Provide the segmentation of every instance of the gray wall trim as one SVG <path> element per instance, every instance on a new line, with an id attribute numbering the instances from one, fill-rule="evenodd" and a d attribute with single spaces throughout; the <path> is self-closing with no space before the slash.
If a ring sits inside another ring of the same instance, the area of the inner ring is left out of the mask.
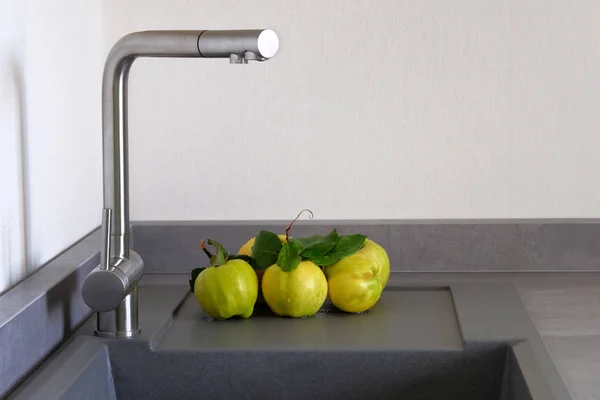
<path id="1" fill-rule="evenodd" d="M 527 271 L 600 271 L 600 223 L 596 220 L 543 220 L 532 222 L 524 220 L 518 222 L 505 220 L 490 222 L 473 220 L 467 221 L 411 221 L 389 220 L 339 221 L 312 221 L 298 221 L 291 234 L 300 236 L 316 233 L 325 233 L 336 227 L 342 233 L 364 233 L 385 247 L 390 257 L 392 271 L 451 272 L 500 271 L 504 272 Z M 181 221 L 175 222 L 148 221 L 134 223 L 132 229 L 133 247 L 145 261 L 146 272 L 175 273 L 187 273 L 193 268 L 205 265 L 207 261 L 199 246 L 201 238 L 210 238 L 220 241 L 231 252 L 236 252 L 243 243 L 264 228 L 283 234 L 286 221 L 211 221 L 203 222 Z"/>
<path id="2" fill-rule="evenodd" d="M 99 263 L 100 231 L 94 231 L 0 297 L 0 399 L 18 383 L 68 337 L 75 328 L 90 315 L 91 311 L 83 301 L 80 295 L 80 288 L 83 280 L 89 271 Z"/>

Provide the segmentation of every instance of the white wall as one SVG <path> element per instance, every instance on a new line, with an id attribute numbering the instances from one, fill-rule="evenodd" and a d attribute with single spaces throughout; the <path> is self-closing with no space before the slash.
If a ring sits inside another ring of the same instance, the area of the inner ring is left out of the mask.
<path id="1" fill-rule="evenodd" d="M 0 230 L 0 292 L 29 274 L 98 225 L 101 213 L 101 131 L 100 86 L 104 49 L 101 1 L 53 0 L 32 0 L 24 1 L 2 0 L 0 11 Z"/>
<path id="2" fill-rule="evenodd" d="M 21 27 L 23 23 L 23 17 L 22 6 L 16 2 L 3 2 L 0 14 L 0 292 L 11 283 L 14 274 L 18 274 L 24 267 L 25 260 L 23 218 L 23 198 L 20 181 L 22 177 L 20 127 L 20 107 L 18 66 L 21 56 L 19 46 L 23 40 L 23 33 Z"/>
<path id="3" fill-rule="evenodd" d="M 131 74 L 131 215 L 133 219 L 194 219 L 291 218 L 301 208 L 310 207 L 318 218 L 600 217 L 600 186 L 596 182 L 600 165 L 600 3 L 596 0 L 562 1 L 352 1 L 131 0 L 108 2 L 108 39 L 111 43 L 127 31 L 149 29 L 204 29 L 270 27 L 280 34 L 281 51 L 273 60 L 260 65 L 230 65 L 224 60 L 137 60 Z"/>
<path id="4" fill-rule="evenodd" d="M 600 4 L 595 0 L 464 1 L 222 0 L 91 0 L 2 0 L 0 14 L 0 189 L 0 250 L 0 290 L 22 278 L 99 224 L 101 205 L 101 166 L 100 87 L 103 62 L 108 49 L 120 36 L 137 29 L 217 29 L 270 27 L 280 34 L 281 52 L 269 63 L 231 66 L 224 60 L 138 60 L 131 73 L 131 215 L 133 219 L 228 219 L 291 218 L 299 210 L 309 206 L 319 218 L 600 217 L 600 188 L 595 179 L 600 168 L 600 67 Z"/>

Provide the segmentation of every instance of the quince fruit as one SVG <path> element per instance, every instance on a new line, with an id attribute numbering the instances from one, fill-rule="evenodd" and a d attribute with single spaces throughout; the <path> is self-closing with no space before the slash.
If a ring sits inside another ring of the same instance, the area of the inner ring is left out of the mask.
<path id="1" fill-rule="evenodd" d="M 366 311 L 377 303 L 388 281 L 390 272 L 390 263 L 388 255 L 384 248 L 370 239 L 366 239 L 362 247 L 357 252 L 323 268 L 328 284 L 329 297 L 332 303 L 340 310 L 351 313 L 358 313 Z"/>
<path id="2" fill-rule="evenodd" d="M 203 241 L 201 245 L 206 254 L 210 257 L 210 266 L 206 268 L 193 270 L 190 282 L 193 292 L 200 306 L 206 314 L 217 320 L 222 320 L 238 316 L 242 318 L 249 318 L 253 313 L 255 304 L 257 299 L 259 283 L 255 272 L 249 263 L 241 259 L 231 258 L 220 244 L 209 239 L 208 243 L 214 246 L 218 253 L 214 256 L 208 252 Z"/>
<path id="3" fill-rule="evenodd" d="M 262 279 L 262 290 L 264 298 L 269 307 L 276 315 L 292 317 L 304 317 L 314 315 L 322 306 L 326 300 L 328 287 L 326 278 L 321 269 L 317 265 L 310 261 L 301 261 L 297 266 L 288 271 L 284 270 L 280 265 L 275 264 L 267 268 Z"/>

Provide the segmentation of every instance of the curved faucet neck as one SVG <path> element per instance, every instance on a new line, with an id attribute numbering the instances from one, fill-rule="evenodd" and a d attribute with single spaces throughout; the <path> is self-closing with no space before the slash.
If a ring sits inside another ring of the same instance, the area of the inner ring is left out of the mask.
<path id="1" fill-rule="evenodd" d="M 139 57 L 203 57 L 198 48 L 198 41 L 203 31 L 145 31 L 132 33 L 121 38 L 112 48 L 106 60 L 103 74 L 102 97 L 104 208 L 112 209 L 111 226 L 111 257 L 129 258 L 129 177 L 128 154 L 128 76 L 132 63 Z"/>
<path id="2" fill-rule="evenodd" d="M 111 225 L 111 257 L 129 258 L 129 222 L 128 120 L 127 104 L 128 86 L 128 76 L 132 63 L 139 57 L 200 58 L 229 58 L 232 63 L 244 63 L 248 60 L 264 61 L 274 56 L 279 47 L 278 36 L 272 31 L 267 29 L 251 30 L 191 30 L 134 32 L 123 37 L 114 45 L 106 59 L 103 76 L 102 93 L 104 208 L 112 210 Z"/>

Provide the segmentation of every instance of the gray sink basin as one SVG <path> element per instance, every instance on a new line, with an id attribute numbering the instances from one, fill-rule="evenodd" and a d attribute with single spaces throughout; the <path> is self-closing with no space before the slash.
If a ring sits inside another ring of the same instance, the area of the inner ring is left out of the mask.
<path id="1" fill-rule="evenodd" d="M 571 398 L 540 338 L 511 286 L 501 285 L 458 285 L 447 287 L 388 287 L 379 303 L 365 315 L 349 315 L 336 312 L 327 305 L 316 317 L 304 319 L 276 318 L 267 311 L 258 309 L 253 317 L 247 320 L 213 321 L 205 315 L 185 286 L 141 286 L 140 291 L 140 320 L 144 329 L 142 337 L 132 340 L 101 339 L 93 336 L 93 319 L 82 326 L 73 338 L 14 392 L 9 399 L 315 399 L 375 399 L 546 400 Z"/>
<path id="2" fill-rule="evenodd" d="M 473 343 L 458 351 L 333 351 L 329 352 L 305 351 L 246 351 L 242 352 L 222 351 L 201 352 L 153 351 L 141 343 L 122 343 L 102 344 L 98 341 L 84 340 L 70 359 L 66 360 L 35 393 L 25 393 L 23 398 L 42 399 L 286 399 L 312 398 L 333 399 L 408 399 L 487 400 L 532 399 L 509 346 L 501 343 Z"/>

